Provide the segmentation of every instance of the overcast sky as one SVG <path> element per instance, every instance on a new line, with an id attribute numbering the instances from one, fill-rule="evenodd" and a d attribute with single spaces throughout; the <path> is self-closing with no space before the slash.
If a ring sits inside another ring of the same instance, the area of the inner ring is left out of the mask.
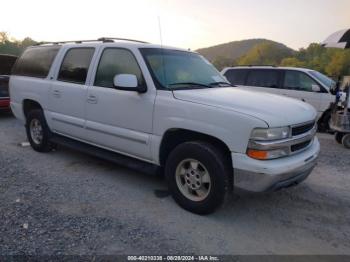
<path id="1" fill-rule="evenodd" d="M 134 38 L 160 44 L 158 17 L 160 18 L 163 40 L 163 44 L 185 48 L 195 49 L 236 40 L 252 38 L 265 38 L 281 42 L 295 49 L 308 46 L 312 42 L 321 42 L 330 34 L 340 29 L 350 28 L 350 0 L 108 0 L 81 1 L 73 0 L 30 0 L 24 1 L 13 0 L 1 2 L 0 31 L 5 31 L 18 40 L 28 36 L 38 41 L 45 40 L 55 41 L 60 40 L 93 39 L 103 36 Z"/>

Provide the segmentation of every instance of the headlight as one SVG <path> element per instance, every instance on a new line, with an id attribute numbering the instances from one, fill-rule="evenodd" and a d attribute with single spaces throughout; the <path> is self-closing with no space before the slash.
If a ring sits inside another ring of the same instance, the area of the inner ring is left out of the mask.
<path id="1" fill-rule="evenodd" d="M 252 158 L 260 160 L 265 160 L 274 159 L 282 157 L 289 155 L 290 151 L 289 147 L 271 148 L 265 148 L 263 149 L 255 145 L 254 141 L 259 142 L 257 141 L 266 142 L 280 140 L 290 138 L 290 127 L 282 127 L 280 128 L 257 128 L 253 130 L 251 134 L 250 141 L 247 151 L 247 155 Z"/>
<path id="2" fill-rule="evenodd" d="M 290 128 L 288 127 L 283 127 L 279 128 L 271 128 L 267 129 L 259 128 L 254 129 L 251 134 L 251 140 L 263 141 L 267 141 L 284 139 L 288 138 L 290 134 Z"/>

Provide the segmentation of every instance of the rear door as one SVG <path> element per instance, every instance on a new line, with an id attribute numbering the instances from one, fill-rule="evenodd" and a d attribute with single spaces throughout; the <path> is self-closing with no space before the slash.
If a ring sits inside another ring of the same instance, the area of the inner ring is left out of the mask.
<path id="1" fill-rule="evenodd" d="M 276 94 L 280 94 L 281 82 L 281 71 L 276 69 L 275 70 L 271 69 L 250 69 L 246 78 L 245 87 L 251 90 Z"/>
<path id="2" fill-rule="evenodd" d="M 305 73 L 300 71 L 292 70 L 285 70 L 283 80 L 283 88 L 281 94 L 285 96 L 291 97 L 306 102 L 310 104 L 318 111 L 320 111 L 321 103 L 322 95 L 321 97 L 322 87 L 318 83 Z M 318 92 L 313 91 L 313 85 L 320 87 L 320 91 Z"/>
<path id="3" fill-rule="evenodd" d="M 82 139 L 85 134 L 84 128 L 85 120 L 85 103 L 87 92 L 86 80 L 91 61 L 95 50 L 93 47 L 75 47 L 66 50 L 60 66 L 56 73 L 55 80 L 52 84 L 49 95 L 49 109 L 51 112 L 51 121 L 53 130 L 61 134 Z"/>

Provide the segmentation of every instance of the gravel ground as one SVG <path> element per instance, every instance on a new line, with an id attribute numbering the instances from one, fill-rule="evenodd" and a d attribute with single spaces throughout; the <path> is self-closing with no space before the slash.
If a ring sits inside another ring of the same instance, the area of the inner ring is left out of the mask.
<path id="1" fill-rule="evenodd" d="M 260 254 L 350 254 L 350 151 L 337 144 L 331 135 L 319 134 L 322 148 L 319 163 L 309 178 L 299 186 L 268 194 L 231 195 L 223 208 L 214 214 L 207 216 L 200 216 L 189 213 L 178 207 L 167 193 L 165 183 L 162 179 L 126 169 L 105 161 L 62 148 L 48 154 L 35 153 L 30 147 L 22 147 L 18 144 L 26 140 L 23 126 L 12 117 L 1 115 L 0 123 L 0 255 L 34 255 L 131 254 Z"/>

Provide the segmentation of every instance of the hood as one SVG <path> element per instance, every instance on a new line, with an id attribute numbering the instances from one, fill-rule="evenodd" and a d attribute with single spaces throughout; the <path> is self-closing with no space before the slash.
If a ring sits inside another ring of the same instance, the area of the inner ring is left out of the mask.
<path id="1" fill-rule="evenodd" d="M 317 115 L 316 110 L 310 105 L 304 102 L 294 99 L 282 96 L 264 93 L 254 92 L 233 87 L 231 88 L 213 88 L 203 89 L 177 90 L 173 91 L 174 96 L 176 99 L 230 110 L 258 118 L 266 122 L 271 127 L 278 127 L 298 124 L 314 120 Z"/>

